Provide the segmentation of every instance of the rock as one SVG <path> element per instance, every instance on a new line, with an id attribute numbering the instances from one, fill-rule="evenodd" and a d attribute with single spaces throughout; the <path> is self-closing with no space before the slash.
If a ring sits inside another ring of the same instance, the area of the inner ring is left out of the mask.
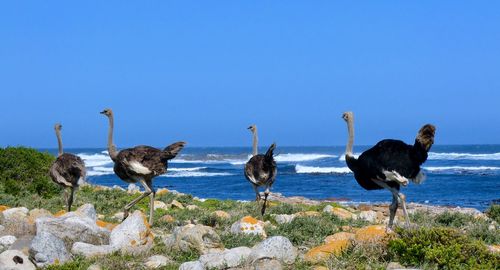
<path id="1" fill-rule="evenodd" d="M 81 242 L 77 242 L 73 244 L 71 251 L 72 254 L 79 255 L 86 257 L 86 258 L 100 256 L 111 254 L 117 250 L 118 249 L 110 245 L 95 245 Z"/>
<path id="2" fill-rule="evenodd" d="M 132 183 L 127 187 L 127 192 L 130 194 L 140 193 L 140 188 L 136 185 Z"/>
<path id="3" fill-rule="evenodd" d="M 156 196 L 160 196 L 168 193 L 169 191 L 169 190 L 165 188 L 161 188 L 157 190 L 156 195 Z"/>
<path id="4" fill-rule="evenodd" d="M 51 212 L 47 210 L 43 209 L 40 209 L 36 208 L 38 209 L 33 209 L 29 211 L 28 220 L 29 223 L 34 224 L 37 218 L 44 217 L 49 217 L 53 216 Z"/>
<path id="5" fill-rule="evenodd" d="M 348 248 L 350 244 L 350 240 L 344 239 L 342 240 L 337 240 L 331 241 L 326 244 L 310 249 L 304 256 L 304 260 L 311 263 L 318 263 L 326 261 L 329 258 L 334 255 L 339 255 L 343 251 Z"/>
<path id="6" fill-rule="evenodd" d="M 217 210 L 213 212 L 212 215 L 218 218 L 223 219 L 228 219 L 232 216 L 230 214 L 224 211 L 220 210 Z"/>
<path id="7" fill-rule="evenodd" d="M 16 242 L 17 238 L 15 236 L 9 235 L 4 236 L 0 237 L 0 253 L 8 249 Z"/>
<path id="8" fill-rule="evenodd" d="M 6 228 L 2 225 L 0 225 L 0 232 L 4 231 L 5 229 Z"/>
<path id="9" fill-rule="evenodd" d="M 382 225 L 371 225 L 358 229 L 355 234 L 355 241 L 358 243 L 376 243 L 382 241 L 387 235 L 386 231 L 386 227 Z"/>
<path id="10" fill-rule="evenodd" d="M 33 235 L 26 235 L 24 236 L 18 237 L 16 241 L 13 243 L 9 249 L 12 250 L 19 250 L 27 254 L 29 253 L 29 251 L 32 241 L 34 237 Z"/>
<path id="11" fill-rule="evenodd" d="M 149 251 L 153 245 L 154 236 L 151 232 L 150 227 L 145 215 L 141 211 L 137 210 L 120 224 L 113 229 L 110 236 L 110 245 L 117 249 L 121 250 L 124 253 L 128 253 L 136 255 L 142 253 Z"/>
<path id="12" fill-rule="evenodd" d="M 100 227 L 108 230 L 111 231 L 119 224 L 109 223 L 101 220 L 97 220 L 96 223 L 96 225 Z"/>
<path id="13" fill-rule="evenodd" d="M 500 253 L 500 245 L 488 245 L 488 248 L 491 252 L 496 253 Z"/>
<path id="14" fill-rule="evenodd" d="M 233 223 L 230 229 L 230 232 L 234 234 L 240 234 L 238 233 L 248 234 L 259 235 L 263 237 L 267 237 L 264 227 L 264 222 L 261 221 L 254 218 L 250 216 L 246 216 L 234 223 Z"/>
<path id="15" fill-rule="evenodd" d="M 269 259 L 265 258 L 257 261 L 253 263 L 253 266 L 255 270 L 279 270 L 283 269 L 281 262 L 278 260 L 273 259 Z"/>
<path id="16" fill-rule="evenodd" d="M 177 200 L 173 200 L 170 204 L 171 207 L 174 208 L 183 209 L 185 208 L 182 203 L 178 202 Z"/>
<path id="17" fill-rule="evenodd" d="M 329 270 L 327 267 L 323 266 L 316 266 L 312 269 L 315 270 Z"/>
<path id="18" fill-rule="evenodd" d="M 161 255 L 155 255 L 148 258 L 145 263 L 145 266 L 150 269 L 154 269 L 162 267 L 167 265 L 173 263 L 173 261 L 166 257 Z"/>
<path id="19" fill-rule="evenodd" d="M 112 217 L 112 218 L 117 220 L 122 221 L 124 217 L 124 212 L 119 212 L 115 213 Z"/>
<path id="20" fill-rule="evenodd" d="M 293 221 L 294 218 L 295 220 L 296 215 L 294 214 L 278 214 L 276 215 L 272 215 L 275 220 L 278 224 L 284 224 L 289 223 Z"/>
<path id="21" fill-rule="evenodd" d="M 188 205 L 187 204 L 186 209 L 191 210 L 195 210 L 199 208 L 197 205 Z"/>
<path id="22" fill-rule="evenodd" d="M 50 233 L 46 231 L 41 231 L 34 237 L 31 243 L 30 250 L 30 255 L 36 259 L 37 257 L 36 263 L 38 267 L 44 266 L 50 264 L 56 264 L 63 263 L 70 260 L 71 256 L 66 248 L 64 241 Z"/>
<path id="23" fill-rule="evenodd" d="M 111 189 L 121 191 L 127 191 L 125 189 L 120 186 L 116 185 L 113 185 L 111 188 Z"/>
<path id="24" fill-rule="evenodd" d="M 59 217 L 65 215 L 67 213 L 66 210 L 61 210 L 57 212 L 52 216 L 56 217 Z"/>
<path id="25" fill-rule="evenodd" d="M 238 247 L 226 250 L 222 252 L 205 254 L 200 256 L 199 261 L 206 269 L 225 269 L 233 267 L 237 267 L 243 265 L 247 260 L 252 250 L 247 247 Z"/>
<path id="26" fill-rule="evenodd" d="M 250 261 L 255 262 L 261 259 L 265 258 L 278 260 L 286 264 L 292 264 L 295 260 L 298 254 L 297 249 L 291 243 L 288 238 L 281 236 L 274 236 L 269 238 L 254 246 L 250 255 L 249 258 Z"/>
<path id="27" fill-rule="evenodd" d="M 397 262 L 391 262 L 387 265 L 386 270 L 391 270 L 406 269 L 406 268 Z"/>
<path id="28" fill-rule="evenodd" d="M 179 268 L 179 270 L 205 270 L 201 262 L 197 261 L 193 261 L 189 262 L 186 262 L 181 264 Z"/>
<path id="29" fill-rule="evenodd" d="M 327 244 L 335 241 L 344 240 L 350 241 L 354 240 L 355 234 L 353 233 L 343 232 L 339 232 L 325 238 L 324 242 Z"/>
<path id="30" fill-rule="evenodd" d="M 161 209 L 167 210 L 168 208 L 167 204 L 163 203 L 165 202 L 159 201 L 154 201 L 154 210 Z"/>
<path id="31" fill-rule="evenodd" d="M 99 227 L 96 223 L 96 217 L 95 210 L 91 204 L 80 207 L 77 211 L 73 212 L 67 213 L 59 217 L 43 217 L 36 220 L 37 235 L 47 232 L 64 241 L 67 249 L 70 249 L 75 242 L 81 242 L 99 245 L 108 243 L 109 241 L 110 234 L 109 230 Z"/>
<path id="32" fill-rule="evenodd" d="M 341 219 L 355 219 L 356 217 L 356 215 L 350 212 L 349 211 L 339 207 L 334 207 L 330 205 L 327 205 L 322 211 L 336 216 Z"/>
<path id="33" fill-rule="evenodd" d="M 4 205 L 0 205 L 0 213 L 1 213 L 7 209 L 11 208 L 9 207 Z"/>
<path id="34" fill-rule="evenodd" d="M 165 238 L 164 242 L 168 249 L 179 251 L 187 252 L 195 250 L 202 254 L 206 254 L 212 252 L 219 252 L 223 250 L 223 245 L 219 236 L 211 227 L 198 224 L 196 225 L 190 224 L 183 226 L 174 228 L 173 233 Z"/>
<path id="35" fill-rule="evenodd" d="M 95 209 L 93 205 L 91 204 L 85 204 L 81 206 L 75 211 L 75 214 L 82 217 L 86 217 L 92 219 L 90 220 L 96 221 L 97 219 L 97 214 Z"/>
<path id="36" fill-rule="evenodd" d="M 315 217 L 322 216 L 320 215 L 322 214 L 317 211 L 301 211 L 303 212 L 298 212 L 295 214 L 296 216 L 305 217 Z"/>
<path id="37" fill-rule="evenodd" d="M 168 214 L 163 216 L 160 219 L 160 221 L 167 222 L 167 223 L 171 223 L 175 222 L 175 218 L 172 216 Z"/>
<path id="38" fill-rule="evenodd" d="M 1 212 L 5 221 L 7 221 L 13 219 L 21 219 L 26 218 L 29 211 L 26 207 L 18 207 L 16 208 L 10 208 L 5 210 Z"/>
<path id="39" fill-rule="evenodd" d="M 36 270 L 35 266 L 24 253 L 18 250 L 7 250 L 0 254 L 0 270 Z"/>
<path id="40" fill-rule="evenodd" d="M 102 269 L 100 265 L 98 264 L 94 264 L 90 265 L 87 269 L 88 270 L 100 270 Z"/>

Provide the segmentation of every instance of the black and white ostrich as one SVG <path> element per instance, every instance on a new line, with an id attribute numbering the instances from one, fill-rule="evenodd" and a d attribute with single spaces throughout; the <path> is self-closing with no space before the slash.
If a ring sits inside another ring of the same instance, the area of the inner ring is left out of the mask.
<path id="1" fill-rule="evenodd" d="M 70 212 L 74 197 L 75 190 L 76 190 L 81 182 L 85 181 L 86 173 L 85 165 L 82 159 L 75 155 L 68 153 L 64 153 L 63 150 L 61 134 L 62 125 L 57 123 L 54 127 L 56 135 L 58 142 L 58 156 L 52 165 L 50 169 L 49 174 L 52 180 L 56 183 L 65 188 L 65 195 L 67 206 L 67 211 Z M 70 192 L 69 197 L 67 193 L 67 188 L 69 188 Z"/>
<path id="2" fill-rule="evenodd" d="M 413 145 L 409 145 L 399 140 L 386 139 L 379 142 L 373 147 L 365 151 L 356 159 L 353 154 L 354 127 L 353 126 L 354 118 L 352 112 L 345 112 L 342 117 L 347 122 L 349 137 L 345 157 L 347 165 L 354 174 L 356 180 L 360 186 L 367 190 L 387 189 L 393 194 L 392 203 L 389 208 L 390 214 L 388 229 L 392 227 L 394 218 L 399 204 L 401 202 L 407 228 L 410 224 L 406 206 L 405 195 L 400 192 L 400 185 L 407 186 L 410 180 L 418 185 L 426 178 L 420 167 L 427 159 L 429 151 L 434 142 L 435 130 L 435 126 L 428 124 L 424 125 L 419 131 Z"/>
<path id="3" fill-rule="evenodd" d="M 266 153 L 267 154 L 258 154 L 257 143 L 258 145 L 257 129 L 255 125 L 253 125 L 248 128 L 253 134 L 253 145 L 252 158 L 246 163 L 244 172 L 247 180 L 250 181 L 253 187 L 256 194 L 256 201 L 259 201 L 261 198 L 258 188 L 262 186 L 266 187 L 265 188 L 264 195 L 264 202 L 263 206 L 260 213 L 264 216 L 266 208 L 267 198 L 270 192 L 270 189 L 275 180 L 277 173 L 277 166 L 273 156 L 273 152 L 276 148 L 276 144 L 274 143 L 270 146 Z"/>
<path id="4" fill-rule="evenodd" d="M 100 113 L 107 116 L 109 120 L 108 141 L 108 150 L 110 157 L 114 163 L 114 173 L 122 180 L 129 183 L 134 183 L 138 182 L 144 187 L 145 192 L 124 207 L 124 219 L 128 217 L 130 208 L 145 197 L 150 196 L 150 211 L 149 224 L 153 225 L 153 217 L 155 193 L 152 182 L 153 178 L 166 173 L 168 165 L 168 160 L 175 158 L 185 145 L 185 142 L 177 142 L 170 145 L 162 150 L 152 147 L 143 145 L 125 149 L 118 152 L 113 142 L 113 135 L 114 121 L 112 109 L 106 109 Z"/>

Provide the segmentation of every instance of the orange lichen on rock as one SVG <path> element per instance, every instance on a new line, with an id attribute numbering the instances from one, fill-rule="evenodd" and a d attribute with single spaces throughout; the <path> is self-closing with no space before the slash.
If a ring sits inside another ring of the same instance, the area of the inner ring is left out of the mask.
<path id="1" fill-rule="evenodd" d="M 387 234 L 385 226 L 381 225 L 371 225 L 358 229 L 355 233 L 355 238 L 356 242 L 361 243 L 373 243 L 382 241 L 388 234 Z"/>
<path id="2" fill-rule="evenodd" d="M 57 212 L 54 214 L 54 217 L 59 217 L 67 213 L 67 211 L 63 210 L 61 210 Z"/>
<path id="3" fill-rule="evenodd" d="M 167 222 L 167 223 L 171 223 L 175 222 L 175 218 L 172 216 L 168 214 L 163 216 L 160 219 L 160 221 Z"/>
<path id="4" fill-rule="evenodd" d="M 111 223 L 106 222 L 101 220 L 97 220 L 96 223 L 96 225 L 102 228 L 105 228 L 111 231 L 112 230 L 117 226 L 117 224 Z"/>
<path id="5" fill-rule="evenodd" d="M 339 232 L 325 238 L 324 242 L 327 244 L 336 241 L 342 240 L 346 240 L 350 241 L 354 239 L 355 235 L 355 234 L 347 232 Z"/>
<path id="6" fill-rule="evenodd" d="M 342 251 L 348 248 L 351 242 L 348 240 L 336 240 L 320 246 L 313 248 L 306 253 L 304 257 L 304 260 L 311 263 L 319 263 L 324 261 L 334 255 L 340 255 Z"/>
<path id="7" fill-rule="evenodd" d="M 0 213 L 10 208 L 10 207 L 4 205 L 0 205 Z"/>
<path id="8" fill-rule="evenodd" d="M 258 224 L 259 221 L 256 219 L 250 216 L 246 216 L 242 218 L 241 221 L 245 223 L 254 224 L 252 225 Z"/>
<path id="9" fill-rule="evenodd" d="M 157 192 L 156 193 L 157 196 L 160 196 L 168 193 L 170 191 L 167 189 L 162 189 Z"/>

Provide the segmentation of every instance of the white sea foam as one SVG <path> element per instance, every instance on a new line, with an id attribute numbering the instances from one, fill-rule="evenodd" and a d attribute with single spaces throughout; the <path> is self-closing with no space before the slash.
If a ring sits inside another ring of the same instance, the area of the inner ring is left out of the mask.
<path id="1" fill-rule="evenodd" d="M 316 167 L 310 166 L 296 165 L 295 168 L 296 173 L 303 174 L 346 174 L 351 173 L 351 170 L 347 167 Z"/>
<path id="2" fill-rule="evenodd" d="M 451 153 L 447 153 L 429 152 L 428 159 L 433 160 L 500 160 L 500 153 L 487 153 L 489 154 L 483 153 L 476 154 L 468 153 L 457 153 L 453 152 Z"/>
<path id="3" fill-rule="evenodd" d="M 328 158 L 333 158 L 337 157 L 336 155 L 322 154 L 314 154 L 292 153 L 289 153 L 285 154 L 280 154 L 275 156 L 275 160 L 278 162 L 296 162 L 309 161 Z"/>
<path id="4" fill-rule="evenodd" d="M 98 154 L 89 154 L 81 153 L 77 155 L 84 160 L 86 166 L 89 167 L 104 166 L 112 163 L 112 161 L 109 157 L 108 155 Z"/>
<path id="5" fill-rule="evenodd" d="M 234 174 L 223 172 L 209 172 L 189 171 L 183 171 L 181 172 L 168 173 L 166 174 L 161 176 L 161 177 L 174 178 L 193 177 L 209 177 L 226 176 L 230 176 Z"/>
<path id="6" fill-rule="evenodd" d="M 206 167 L 192 167 L 190 168 L 168 168 L 168 171 L 176 172 L 185 171 L 197 171 L 202 170 L 208 168 Z"/>
<path id="7" fill-rule="evenodd" d="M 470 172 L 491 171 L 495 171 L 500 170 L 500 167 L 488 166 L 437 166 L 433 167 L 424 167 L 424 170 L 426 170 L 430 172 L 441 172 L 445 171 L 458 172 Z"/>

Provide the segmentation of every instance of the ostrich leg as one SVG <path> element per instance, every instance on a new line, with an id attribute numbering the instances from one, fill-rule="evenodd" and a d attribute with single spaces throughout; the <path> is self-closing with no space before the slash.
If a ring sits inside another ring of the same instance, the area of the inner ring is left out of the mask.
<path id="1" fill-rule="evenodd" d="M 406 203 L 406 196 L 403 194 L 399 192 L 398 195 L 399 198 L 401 202 L 404 216 L 405 216 L 405 223 L 407 228 L 411 227 L 410 226 L 409 217 L 407 212 Z"/>
<path id="2" fill-rule="evenodd" d="M 68 210 L 66 211 L 71 212 L 71 207 L 74 200 L 75 187 L 74 189 L 74 187 L 70 187 L 70 192 L 69 197 L 67 201 L 68 207 L 67 205 L 68 209 Z"/>
<path id="3" fill-rule="evenodd" d="M 151 180 L 147 182 L 147 183 L 152 192 L 151 191 L 150 198 L 150 214 L 149 223 L 151 227 L 153 225 L 154 209 L 154 205 L 155 195 L 156 193 L 152 185 L 152 184 Z"/>
<path id="4" fill-rule="evenodd" d="M 260 201 L 261 198 L 260 193 L 258 190 L 258 186 L 255 184 L 253 184 L 253 187 L 256 194 L 256 201 Z"/>
<path id="5" fill-rule="evenodd" d="M 139 181 L 143 186 L 145 188 L 145 192 L 142 194 L 137 198 L 132 201 L 124 207 L 124 215 L 123 220 L 124 220 L 128 217 L 129 213 L 129 209 L 142 199 L 146 197 L 152 193 L 152 191 L 151 189 L 146 182 L 143 179 Z"/>
<path id="6" fill-rule="evenodd" d="M 263 206 L 261 211 L 261 215 L 264 216 L 267 204 L 267 199 L 270 192 L 269 187 L 270 186 L 267 186 L 265 191 L 264 194 L 264 201 Z"/>

